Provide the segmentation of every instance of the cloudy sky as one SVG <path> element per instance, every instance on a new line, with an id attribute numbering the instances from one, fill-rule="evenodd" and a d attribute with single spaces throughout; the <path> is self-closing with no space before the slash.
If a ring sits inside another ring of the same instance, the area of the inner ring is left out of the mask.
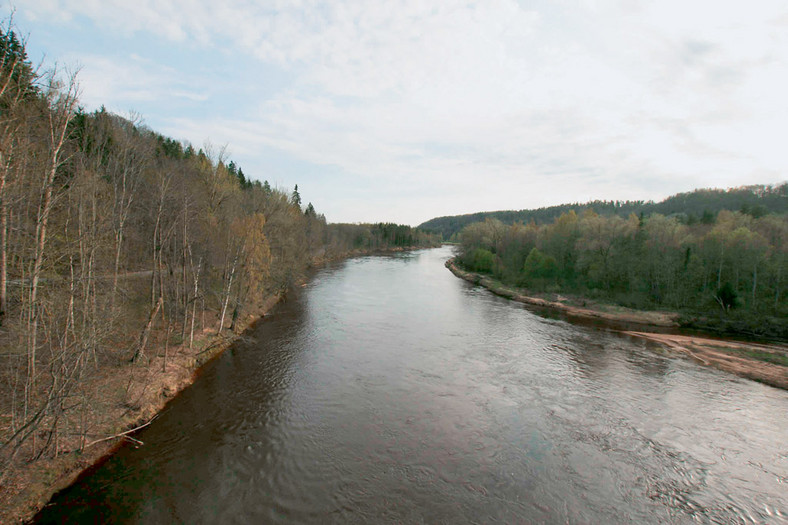
<path id="1" fill-rule="evenodd" d="M 332 222 L 391 221 L 415 225 L 436 216 L 487 210 L 531 208 L 592 199 L 658 199 L 695 188 L 781 182 L 788 178 L 788 4 L 783 0 L 724 1 L 716 0 L 484 0 L 286 1 L 224 0 L 26 0 L 15 5 L 14 23 L 27 38 L 30 59 L 80 68 L 81 101 L 89 111 L 102 105 L 119 114 L 139 113 L 152 130 L 199 145 L 224 146 L 248 176 L 288 189 L 297 183 L 305 203 L 309 201 Z"/>

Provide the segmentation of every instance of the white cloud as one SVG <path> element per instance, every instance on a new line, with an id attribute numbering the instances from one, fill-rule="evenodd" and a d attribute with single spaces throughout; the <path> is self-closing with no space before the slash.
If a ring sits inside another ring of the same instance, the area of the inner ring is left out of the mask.
<path id="1" fill-rule="evenodd" d="M 194 101 L 205 101 L 209 97 L 205 92 L 189 89 L 189 83 L 178 71 L 132 54 L 119 57 L 111 57 L 98 55 L 66 56 L 63 61 L 79 64 L 78 80 L 81 87 L 81 102 L 89 107 L 97 107 L 105 105 L 115 111 L 123 112 L 142 102 L 168 100 L 179 98 Z"/>
<path id="2" fill-rule="evenodd" d="M 30 17 L 76 24 L 85 16 L 98 27 L 129 37 L 153 37 L 202 49 L 221 48 L 269 68 L 286 71 L 293 81 L 264 99 L 237 100 L 248 117 L 218 119 L 193 113 L 167 116 L 170 133 L 192 139 L 200 132 L 251 160 L 259 148 L 272 148 L 315 165 L 328 165 L 392 191 L 402 183 L 425 195 L 442 193 L 445 200 L 425 199 L 434 209 L 395 202 L 389 208 L 406 210 L 392 219 L 415 223 L 435 215 L 484 208 L 518 208 L 590 198 L 656 198 L 697 187 L 784 180 L 788 165 L 779 142 L 788 132 L 788 115 L 784 99 L 788 81 L 788 7 L 781 1 L 764 0 L 744 6 L 737 3 L 621 0 L 534 2 L 527 8 L 513 0 L 469 1 L 329 2 L 190 2 L 50 0 L 25 6 Z M 81 58 L 86 98 L 127 103 L 162 95 L 214 104 L 195 73 L 131 58 L 120 64 L 98 54 Z M 374 220 L 357 208 L 339 210 L 336 220 Z M 251 74 L 238 71 L 227 83 L 248 83 Z"/>

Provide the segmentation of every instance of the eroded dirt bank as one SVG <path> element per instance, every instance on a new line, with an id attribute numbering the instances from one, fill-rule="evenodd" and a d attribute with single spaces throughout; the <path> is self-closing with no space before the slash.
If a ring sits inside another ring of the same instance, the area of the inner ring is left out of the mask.
<path id="1" fill-rule="evenodd" d="M 788 389 L 788 367 L 777 363 L 788 361 L 788 346 L 782 345 L 731 341 L 703 337 L 650 332 L 648 327 L 665 329 L 678 326 L 679 314 L 671 312 L 640 311 L 609 305 L 580 306 L 567 303 L 568 299 L 556 295 L 554 300 L 524 295 L 520 290 L 505 286 L 489 277 L 460 269 L 451 258 L 446 263 L 446 267 L 457 276 L 469 282 L 483 286 L 495 294 L 525 304 L 559 311 L 573 317 L 601 320 L 615 324 L 620 323 L 642 325 L 644 330 L 622 330 L 624 334 L 649 340 L 685 354 L 705 365 L 710 366 L 783 389 Z"/>
<path id="2" fill-rule="evenodd" d="M 82 472 L 100 462 L 126 441 L 141 445 L 133 436 L 133 431 L 148 425 L 179 392 L 194 382 L 201 367 L 226 349 L 245 331 L 272 309 L 281 299 L 281 293 L 266 298 L 252 314 L 236 321 L 236 330 L 217 334 L 216 327 L 208 326 L 196 335 L 191 349 L 187 344 L 173 345 L 163 342 L 167 338 L 160 330 L 152 336 L 152 344 L 147 348 L 144 358 L 135 363 L 122 359 L 114 365 L 102 366 L 88 384 L 84 393 L 92 399 L 91 411 L 84 416 L 85 436 L 60 437 L 57 457 L 19 463 L 7 472 L 0 491 L 0 523 L 22 523 L 28 520 L 49 501 L 53 494 L 73 483 Z M 206 316 L 216 316 L 216 312 L 205 312 Z"/>
<path id="3" fill-rule="evenodd" d="M 101 462 L 126 441 L 142 446 L 134 437 L 134 431 L 148 425 L 179 392 L 193 383 L 203 365 L 219 355 L 274 307 L 284 295 L 278 293 L 268 297 L 243 319 L 237 319 L 234 331 L 225 329 L 222 334 L 217 334 L 215 323 L 208 322 L 202 331 L 196 333 L 192 348 L 185 344 L 166 344 L 169 337 L 161 326 L 153 331 L 143 359 L 136 363 L 121 358 L 113 365 L 103 365 L 88 383 L 83 394 L 93 400 L 90 413 L 85 415 L 84 424 L 85 436 L 61 437 L 57 447 L 58 457 L 17 462 L 0 480 L 0 523 L 24 523 L 46 504 L 56 492 L 70 485 L 82 474 Z M 414 246 L 355 250 L 330 257 L 316 257 L 310 266 L 314 268 L 354 257 L 410 251 L 423 248 Z M 218 318 L 218 312 L 207 311 L 197 315 L 204 320 Z M 25 451 L 20 451 L 19 458 L 25 457 Z"/>

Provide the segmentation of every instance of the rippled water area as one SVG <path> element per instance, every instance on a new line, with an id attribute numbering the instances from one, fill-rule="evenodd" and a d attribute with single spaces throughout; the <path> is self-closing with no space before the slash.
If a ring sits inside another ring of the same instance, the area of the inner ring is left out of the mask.
<path id="1" fill-rule="evenodd" d="M 606 330 L 543 317 L 454 277 L 443 265 L 451 247 L 402 254 L 357 258 L 320 270 L 302 290 L 263 319 L 246 339 L 207 366 L 196 383 L 175 399 L 155 422 L 136 436 L 145 446 L 124 448 L 90 475 L 57 496 L 39 517 L 40 522 L 210 523 L 788 523 L 788 393 L 700 365 L 647 343 Z"/>

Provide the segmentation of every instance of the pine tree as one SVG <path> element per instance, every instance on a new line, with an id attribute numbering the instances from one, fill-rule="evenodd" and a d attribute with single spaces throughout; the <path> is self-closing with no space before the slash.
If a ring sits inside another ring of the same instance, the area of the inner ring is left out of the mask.
<path id="1" fill-rule="evenodd" d="M 298 185 L 296 184 L 292 194 L 291 200 L 292 204 L 296 206 L 301 207 L 301 199 L 300 195 L 298 191 Z"/>

